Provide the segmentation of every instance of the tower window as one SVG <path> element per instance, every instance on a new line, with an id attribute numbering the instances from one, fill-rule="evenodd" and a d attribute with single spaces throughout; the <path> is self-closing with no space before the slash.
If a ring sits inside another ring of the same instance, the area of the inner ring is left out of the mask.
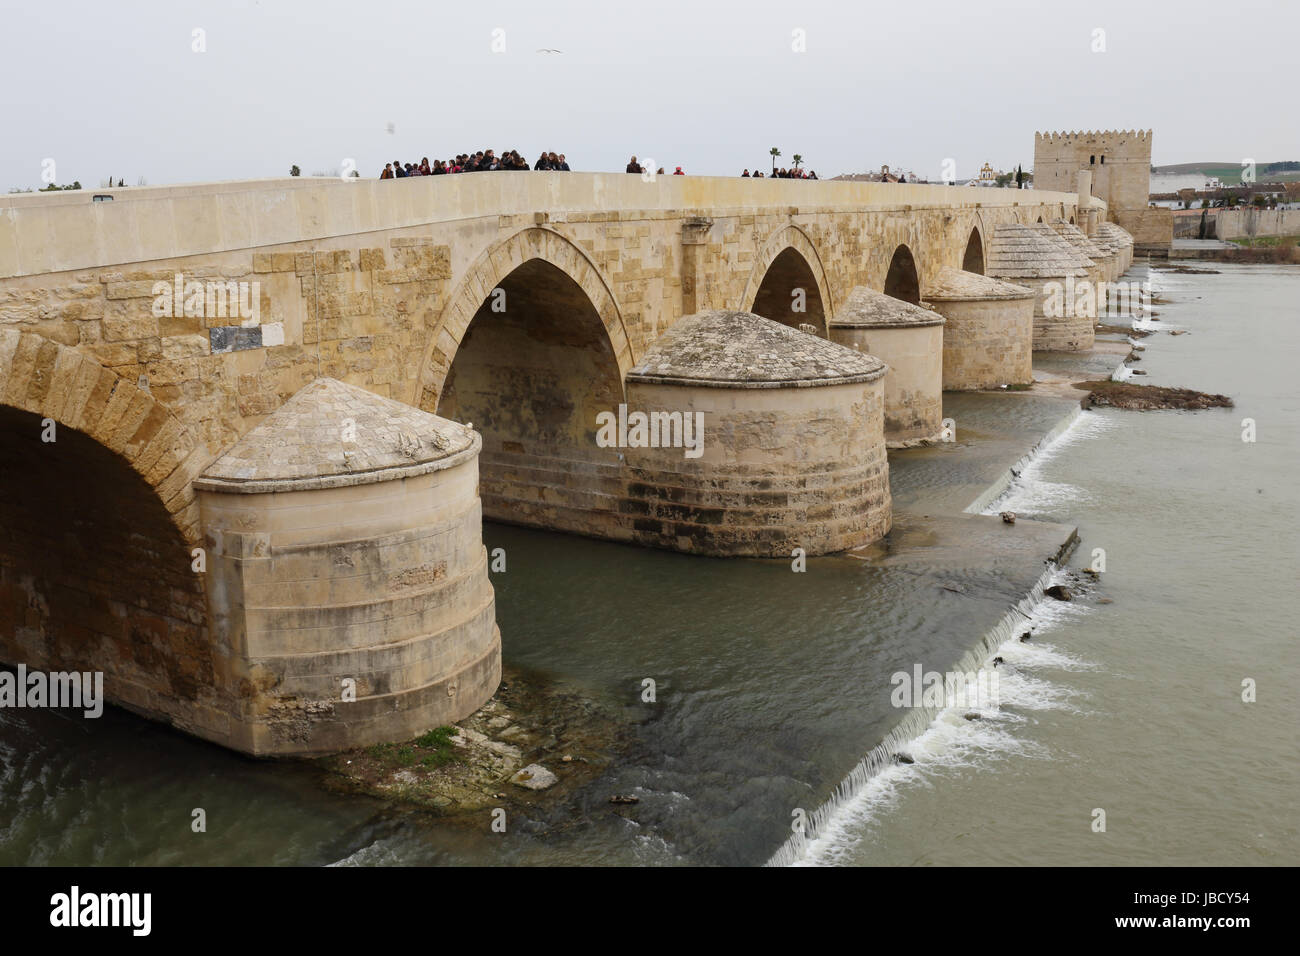
<path id="1" fill-rule="evenodd" d="M 1095 154 L 1090 156 L 1090 165 L 1096 164 L 1096 158 Z"/>
<path id="2" fill-rule="evenodd" d="M 1100 159 L 1100 163 L 1104 165 L 1105 159 L 1104 155 L 1103 154 Z"/>

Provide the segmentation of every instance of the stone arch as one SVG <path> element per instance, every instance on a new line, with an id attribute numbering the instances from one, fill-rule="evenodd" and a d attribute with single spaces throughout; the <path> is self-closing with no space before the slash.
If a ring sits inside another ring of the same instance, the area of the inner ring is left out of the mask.
<path id="1" fill-rule="evenodd" d="M 190 721 L 218 695 L 222 667 L 208 631 L 204 577 L 194 572 L 192 549 L 201 539 L 192 481 L 209 457 L 165 406 L 145 390 L 77 350 L 36 334 L 0 330 L 0 659 L 46 670 L 104 672 L 106 698 L 153 717 Z"/>
<path id="2" fill-rule="evenodd" d="M 983 275 L 985 272 L 986 262 L 983 239 L 978 223 L 971 228 L 965 248 L 961 267 L 964 271 Z"/>
<path id="3" fill-rule="evenodd" d="M 483 514 L 488 519 L 598 536 L 614 536 L 619 526 L 617 509 L 622 463 L 620 449 L 598 440 L 601 413 L 616 415 L 624 397 L 624 376 L 630 366 L 630 351 L 612 295 L 590 264 L 568 241 L 543 229 L 528 230 L 483 256 L 464 284 L 464 295 L 450 304 L 441 336 L 455 340 L 445 346 L 449 362 L 444 373 L 437 369 L 422 402 L 436 394 L 435 404 L 424 409 L 453 420 L 472 423 L 483 439 L 479 468 Z"/>
<path id="4" fill-rule="evenodd" d="M 79 350 L 34 333 L 0 329 L 0 405 L 48 418 L 64 427 L 77 430 L 118 456 L 154 491 L 186 541 L 197 543 L 201 540 L 196 499 L 191 483 L 211 458 L 166 405 L 138 386 Z"/>
<path id="5" fill-rule="evenodd" d="M 919 268 L 910 248 L 905 244 L 899 244 L 892 255 L 883 286 L 884 294 L 918 305 L 921 299 L 920 290 Z"/>
<path id="6" fill-rule="evenodd" d="M 425 351 L 417 384 L 419 390 L 412 404 L 432 413 L 436 410 L 444 382 L 471 322 L 489 293 L 522 264 L 535 259 L 548 263 L 566 275 L 584 292 L 603 323 L 622 378 L 634 363 L 631 338 L 609 284 L 583 249 L 553 230 L 531 227 L 520 231 L 488 247 L 475 261 L 450 296 L 435 326 L 432 339 Z"/>
<path id="7" fill-rule="evenodd" d="M 792 302 L 791 290 L 803 287 L 796 283 L 811 277 L 814 288 L 808 288 L 805 298 L 806 312 L 803 321 L 818 326 L 819 334 L 825 336 L 828 322 L 834 311 L 829 282 L 819 254 L 811 238 L 799 227 L 792 224 L 783 227 L 770 236 L 757 257 L 741 296 L 739 308 L 795 326 L 801 323 L 786 304 Z M 770 275 L 772 280 L 765 292 L 764 287 Z M 820 310 L 820 316 L 813 312 L 814 306 Z M 761 308 L 777 314 L 767 315 Z"/>
<path id="8" fill-rule="evenodd" d="M 1037 224 L 1041 224 L 1045 221 L 1044 220 L 1042 215 L 1039 215 L 1037 219 Z"/>

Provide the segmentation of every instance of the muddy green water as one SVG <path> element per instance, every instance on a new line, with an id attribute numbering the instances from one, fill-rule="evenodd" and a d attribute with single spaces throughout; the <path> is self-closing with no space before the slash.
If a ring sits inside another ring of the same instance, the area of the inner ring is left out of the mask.
<path id="1" fill-rule="evenodd" d="M 784 562 L 715 561 L 491 525 L 486 543 L 507 548 L 508 571 L 494 577 L 505 658 L 610 704 L 632 727 L 633 750 L 604 780 L 545 819 L 516 818 L 505 835 L 390 809 L 372 800 L 326 793 L 302 767 L 247 760 L 117 711 L 91 722 L 53 712 L 0 711 L 0 864 L 370 864 L 545 863 L 758 864 L 768 861 L 790 834 L 791 807 L 816 808 L 896 720 L 885 675 L 916 663 L 951 664 L 1022 596 L 1033 550 L 985 561 L 975 531 L 965 552 L 934 551 L 947 591 L 915 565 L 820 558 L 796 576 Z M 889 767 L 848 796 L 798 861 L 867 864 L 964 863 L 1295 863 L 1297 858 L 1295 653 L 1296 469 L 1300 407 L 1293 368 L 1300 269 L 1222 266 L 1223 275 L 1158 277 L 1169 298 L 1156 326 L 1188 328 L 1192 335 L 1146 338 L 1147 381 L 1231 393 L 1236 410 L 1193 413 L 1089 412 L 1022 477 L 1001 506 L 1080 528 L 1084 541 L 1074 563 L 1088 564 L 1094 547 L 1107 549 L 1100 592 L 1114 604 L 1040 605 L 1034 642 L 1005 647 L 999 707 L 979 722 L 944 713 L 908 748 L 916 763 Z M 904 503 L 958 485 L 952 500 L 972 501 L 981 480 L 969 464 L 993 445 L 978 416 L 1010 418 L 1027 433 L 1060 419 L 1060 405 L 1030 401 L 995 407 L 963 399 L 957 419 L 975 426 L 976 444 L 930 453 L 899 472 L 896 494 Z M 613 814 L 605 801 L 612 792 L 640 796 L 635 813 Z M 1241 680 L 1258 681 L 1258 703 L 1241 703 Z M 1258 441 L 1241 443 L 1241 418 L 1257 420 Z M 207 811 L 207 834 L 189 829 L 195 807 Z M 1091 833 L 1092 811 L 1106 809 L 1107 833 Z M 644 678 L 656 681 L 657 704 L 640 701 Z"/>
<path id="2" fill-rule="evenodd" d="M 1206 265 L 1222 275 L 1152 274 L 1168 300 L 1149 327 L 1186 329 L 1192 334 L 1147 336 L 1141 363 L 1148 383 L 1187 386 L 1234 396 L 1235 410 L 1145 413 L 1106 410 L 1089 413 L 1024 474 L 1002 506 L 1026 515 L 1077 522 L 1082 540 L 1074 564 L 1089 565 L 1095 548 L 1105 549 L 1101 591 L 1113 605 L 1045 604 L 1036 616 L 1036 640 L 1006 645 L 1000 713 L 974 724 L 946 714 L 913 749 L 914 765 L 889 769 L 837 816 L 836 825 L 808 854 L 812 861 L 864 865 L 971 864 L 1129 865 L 1296 864 L 1300 859 L 1300 767 L 1298 760 L 1300 649 L 1294 606 L 1300 535 L 1300 391 L 1294 365 L 1300 347 L 1300 271 L 1293 267 Z M 1242 418 L 1255 419 L 1258 441 L 1242 442 Z M 1257 702 L 1242 702 L 1242 680 L 1257 683 Z M 1104 834 L 1091 829 L 1097 808 L 1106 811 Z"/>

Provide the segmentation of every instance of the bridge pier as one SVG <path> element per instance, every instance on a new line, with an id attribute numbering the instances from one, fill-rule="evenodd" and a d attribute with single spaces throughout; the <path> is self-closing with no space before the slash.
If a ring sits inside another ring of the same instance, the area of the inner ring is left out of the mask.
<path id="1" fill-rule="evenodd" d="M 900 444 L 937 438 L 941 430 L 942 412 L 944 319 L 942 315 L 866 287 L 855 287 L 831 323 L 831 340 L 879 358 L 888 368 L 884 386 L 884 430 L 887 443 Z"/>
<path id="2" fill-rule="evenodd" d="M 746 312 L 710 311 L 683 318 L 659 338 L 627 376 L 629 408 L 654 416 L 696 415 L 704 430 L 699 457 L 688 456 L 680 446 L 637 447 L 627 450 L 628 494 L 624 510 L 629 515 L 633 540 L 647 545 L 716 556 L 790 557 L 796 547 L 811 555 L 846 550 L 879 540 L 891 527 L 891 502 L 884 432 L 884 364 L 876 358 Z"/>
<path id="3" fill-rule="evenodd" d="M 481 439 L 469 429 L 332 379 L 319 379 L 304 388 L 209 467 L 196 483 L 204 522 L 211 637 L 231 661 L 238 711 L 230 715 L 229 746 L 258 755 L 321 753 L 409 737 L 466 717 L 490 699 L 500 680 L 500 642 L 481 531 L 477 462 Z"/>

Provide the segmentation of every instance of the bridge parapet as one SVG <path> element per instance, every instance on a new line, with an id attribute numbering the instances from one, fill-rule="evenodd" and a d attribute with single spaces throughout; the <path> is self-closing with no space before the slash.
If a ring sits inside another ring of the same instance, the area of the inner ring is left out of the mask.
<path id="1" fill-rule="evenodd" d="M 5 196 L 0 198 L 0 279 L 217 253 L 490 216 L 523 217 L 519 225 L 573 220 L 574 215 L 603 220 L 739 215 L 777 212 L 790 216 L 839 211 L 997 208 L 1046 204 L 1075 205 L 1076 194 L 932 185 L 663 176 L 648 182 L 635 175 L 609 173 L 495 172 L 384 181 L 299 178 Z M 94 202 L 95 195 L 113 196 L 110 202 Z"/>

